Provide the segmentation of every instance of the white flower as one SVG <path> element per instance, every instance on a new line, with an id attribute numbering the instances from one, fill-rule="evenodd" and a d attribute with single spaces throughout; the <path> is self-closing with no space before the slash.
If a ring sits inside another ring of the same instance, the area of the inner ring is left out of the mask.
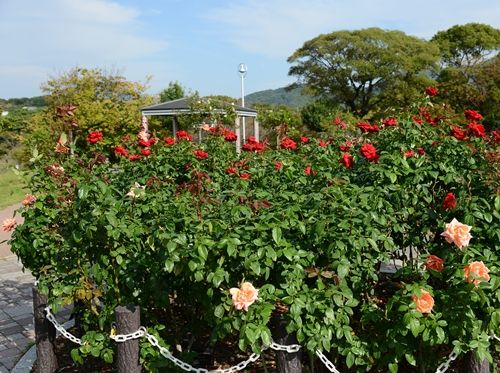
<path id="1" fill-rule="evenodd" d="M 137 198 L 141 197 L 145 195 L 145 186 L 141 186 L 139 183 L 135 182 L 134 186 L 130 188 L 129 192 L 125 195 L 128 197 L 130 197 L 134 199 Z"/>

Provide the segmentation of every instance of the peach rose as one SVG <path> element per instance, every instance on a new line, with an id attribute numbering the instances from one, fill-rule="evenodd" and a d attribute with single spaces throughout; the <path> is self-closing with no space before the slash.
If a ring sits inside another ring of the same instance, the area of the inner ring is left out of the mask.
<path id="1" fill-rule="evenodd" d="M 229 291 L 232 297 L 233 304 L 237 310 L 243 310 L 247 311 L 249 306 L 253 304 L 258 297 L 258 290 L 254 288 L 252 284 L 248 282 L 243 282 L 239 288 L 231 288 Z"/>
<path id="2" fill-rule="evenodd" d="M 36 197 L 34 195 L 30 194 L 26 194 L 23 200 L 22 201 L 22 205 L 26 207 L 31 205 L 36 202 Z"/>
<path id="3" fill-rule="evenodd" d="M 416 305 L 417 312 L 418 311 L 422 313 L 429 313 L 431 312 L 434 305 L 434 300 L 430 293 L 424 290 L 421 290 L 421 297 L 419 297 L 415 294 L 411 296 Z"/>
<path id="4" fill-rule="evenodd" d="M 485 281 L 489 281 L 490 277 L 489 274 L 489 270 L 482 261 L 477 261 L 471 263 L 464 268 L 464 272 L 466 281 L 470 283 L 474 283 L 477 288 L 479 283 Z"/>
<path id="5" fill-rule="evenodd" d="M 459 248 L 463 247 L 468 246 L 469 242 L 472 237 L 470 233 L 469 233 L 472 227 L 461 223 L 454 218 L 449 224 L 446 224 L 446 230 L 440 235 L 445 238 L 448 243 L 454 243 Z"/>
<path id="6" fill-rule="evenodd" d="M 442 272 L 444 268 L 444 260 L 434 255 L 429 255 L 426 260 L 427 261 L 423 264 L 429 269 L 431 269 L 438 272 Z"/>
<path id="7" fill-rule="evenodd" d="M 13 230 L 17 223 L 15 219 L 11 218 L 8 218 L 3 221 L 2 227 L 4 231 L 8 232 Z"/>

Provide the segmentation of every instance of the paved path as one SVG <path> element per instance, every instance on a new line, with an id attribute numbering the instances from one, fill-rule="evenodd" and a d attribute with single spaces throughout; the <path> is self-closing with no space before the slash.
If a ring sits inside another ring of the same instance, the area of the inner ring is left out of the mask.
<path id="1" fill-rule="evenodd" d="M 29 272 L 23 273 L 21 265 L 15 256 L 11 256 L 7 258 L 0 258 L 0 372 L 5 373 L 9 372 L 28 347 L 34 343 L 33 317 L 32 308 L 32 288 L 34 279 Z"/>

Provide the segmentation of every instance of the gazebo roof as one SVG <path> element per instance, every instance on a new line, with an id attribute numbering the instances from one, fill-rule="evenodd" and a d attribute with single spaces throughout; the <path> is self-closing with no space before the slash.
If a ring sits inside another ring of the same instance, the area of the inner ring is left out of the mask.
<path id="1" fill-rule="evenodd" d="M 194 112 L 189 102 L 189 98 L 182 98 L 180 99 L 174 100 L 146 107 L 141 109 L 142 115 L 159 115 L 172 116 L 182 114 L 188 114 Z M 257 117 L 257 112 L 256 110 L 237 105 L 234 106 L 236 113 L 239 117 Z"/>

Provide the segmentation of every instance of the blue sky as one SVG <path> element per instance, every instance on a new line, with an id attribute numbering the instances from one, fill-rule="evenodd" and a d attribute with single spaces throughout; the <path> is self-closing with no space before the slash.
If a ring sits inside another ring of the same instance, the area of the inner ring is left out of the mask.
<path id="1" fill-rule="evenodd" d="M 149 93 L 156 94 L 171 81 L 178 81 L 187 89 L 199 91 L 202 95 L 219 94 L 240 97 L 240 80 L 237 69 L 239 63 L 244 62 L 249 66 L 245 84 L 245 93 L 282 87 L 294 81 L 288 74 L 289 65 L 285 60 L 306 41 L 320 34 L 339 30 L 375 27 L 400 30 L 418 37 L 429 39 L 439 30 L 444 30 L 456 24 L 479 22 L 500 28 L 500 0 L 422 0 L 418 1 L 394 0 L 162 0 L 0 0 L 0 98 L 32 96 L 41 94 L 40 85 L 51 76 L 56 76 L 73 67 L 99 67 L 118 72 L 131 80 L 144 81 L 147 76 L 152 76 Z"/>

